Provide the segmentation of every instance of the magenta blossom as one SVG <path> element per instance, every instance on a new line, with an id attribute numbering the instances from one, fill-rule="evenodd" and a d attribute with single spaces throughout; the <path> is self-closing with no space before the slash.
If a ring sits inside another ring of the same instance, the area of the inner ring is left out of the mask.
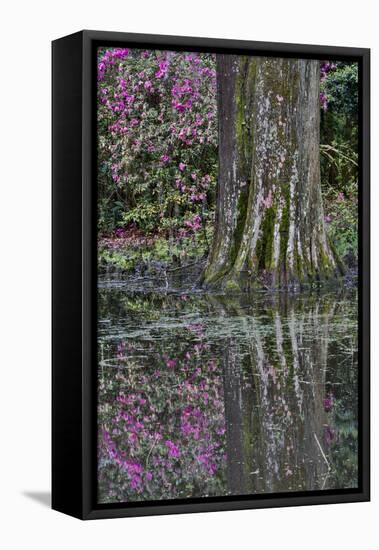
<path id="1" fill-rule="evenodd" d="M 179 449 L 171 440 L 167 440 L 165 443 L 165 444 L 168 449 L 169 454 L 171 457 L 178 458 L 181 456 L 181 453 Z"/>
<path id="2" fill-rule="evenodd" d="M 320 102 L 321 106 L 325 112 L 327 110 L 328 104 L 327 98 L 326 94 L 322 91 L 320 93 Z"/>
<path id="3" fill-rule="evenodd" d="M 155 75 L 157 78 L 161 78 L 165 76 L 167 72 L 168 68 L 168 62 L 167 61 L 159 63 L 159 68 Z"/>
<path id="4" fill-rule="evenodd" d="M 197 214 L 193 216 L 192 220 L 186 220 L 184 223 L 185 225 L 194 231 L 198 231 L 202 227 L 201 223 L 202 219 L 200 215 Z"/>

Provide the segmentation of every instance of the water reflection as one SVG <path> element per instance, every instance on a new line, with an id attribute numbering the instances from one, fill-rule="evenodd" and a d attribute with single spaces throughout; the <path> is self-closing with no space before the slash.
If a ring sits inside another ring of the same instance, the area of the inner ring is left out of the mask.
<path id="1" fill-rule="evenodd" d="M 99 289 L 99 379 L 98 502 L 119 502 L 227 495 L 234 495 L 357 487 L 357 302 L 355 289 L 342 293 L 288 295 L 284 294 L 231 297 L 199 294 L 177 294 L 173 295 L 130 293 L 120 288 Z"/>

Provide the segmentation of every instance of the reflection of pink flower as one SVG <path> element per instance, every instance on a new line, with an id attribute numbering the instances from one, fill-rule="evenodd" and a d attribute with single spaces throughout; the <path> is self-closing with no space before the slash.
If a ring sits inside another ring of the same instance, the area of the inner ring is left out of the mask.
<path id="1" fill-rule="evenodd" d="M 331 394 L 329 394 L 324 400 L 324 408 L 326 412 L 328 412 L 332 409 L 334 401 L 333 395 Z"/>
<path id="2" fill-rule="evenodd" d="M 123 360 L 125 359 L 124 354 L 125 356 L 125 343 L 122 341 L 117 344 L 117 357 L 119 360 Z"/>
<path id="3" fill-rule="evenodd" d="M 324 427 L 324 439 L 325 443 L 328 447 L 332 445 L 332 443 L 334 443 L 336 442 L 337 434 L 335 430 L 331 427 L 328 425 Z"/>

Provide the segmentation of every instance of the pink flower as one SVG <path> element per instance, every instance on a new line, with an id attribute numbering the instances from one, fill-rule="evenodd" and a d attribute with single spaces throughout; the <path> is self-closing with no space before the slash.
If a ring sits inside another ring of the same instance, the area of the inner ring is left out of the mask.
<path id="1" fill-rule="evenodd" d="M 163 62 L 159 63 L 159 68 L 155 75 L 157 78 L 161 78 L 165 76 L 167 72 L 168 68 L 168 62 Z"/>
<path id="2" fill-rule="evenodd" d="M 326 94 L 322 91 L 320 93 L 320 102 L 322 107 L 324 111 L 326 111 L 328 106 L 328 102 Z"/>
<path id="3" fill-rule="evenodd" d="M 179 448 L 170 440 L 166 440 L 165 444 L 168 449 L 169 455 L 175 458 L 179 458 L 181 455 Z"/>
<path id="4" fill-rule="evenodd" d="M 201 223 L 202 219 L 200 215 L 197 214 L 193 216 L 192 220 L 188 220 L 184 221 L 184 225 L 185 225 L 190 228 L 194 231 L 201 229 Z"/>
<path id="5" fill-rule="evenodd" d="M 185 105 L 175 100 L 172 101 L 172 106 L 179 112 L 184 112 L 186 107 L 185 106 Z"/>
<path id="6" fill-rule="evenodd" d="M 161 156 L 160 159 L 163 163 L 167 163 L 170 159 L 170 157 L 166 154 L 165 154 Z"/>
<path id="7" fill-rule="evenodd" d="M 176 366 L 177 361 L 174 359 L 169 359 L 166 361 L 166 365 L 170 368 L 172 368 Z"/>
<path id="8" fill-rule="evenodd" d="M 126 48 L 115 48 L 112 53 L 112 55 L 114 58 L 123 59 L 128 56 L 129 52 L 130 51 Z"/>
<path id="9" fill-rule="evenodd" d="M 181 162 L 179 164 L 179 170 L 183 172 L 185 170 L 186 166 L 187 165 Z"/>

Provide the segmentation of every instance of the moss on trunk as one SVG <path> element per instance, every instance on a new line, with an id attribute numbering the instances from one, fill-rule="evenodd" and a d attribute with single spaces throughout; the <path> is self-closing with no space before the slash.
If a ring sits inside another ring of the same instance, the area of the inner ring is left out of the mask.
<path id="1" fill-rule="evenodd" d="M 202 278 L 203 284 L 233 290 L 243 290 L 255 287 L 296 287 L 337 277 L 342 273 L 343 267 L 330 244 L 325 231 L 320 180 L 319 137 L 320 116 L 319 101 L 319 61 L 272 58 L 237 57 L 228 55 L 218 55 L 217 60 L 219 118 L 219 176 L 217 194 L 215 233 L 207 265 Z"/>

